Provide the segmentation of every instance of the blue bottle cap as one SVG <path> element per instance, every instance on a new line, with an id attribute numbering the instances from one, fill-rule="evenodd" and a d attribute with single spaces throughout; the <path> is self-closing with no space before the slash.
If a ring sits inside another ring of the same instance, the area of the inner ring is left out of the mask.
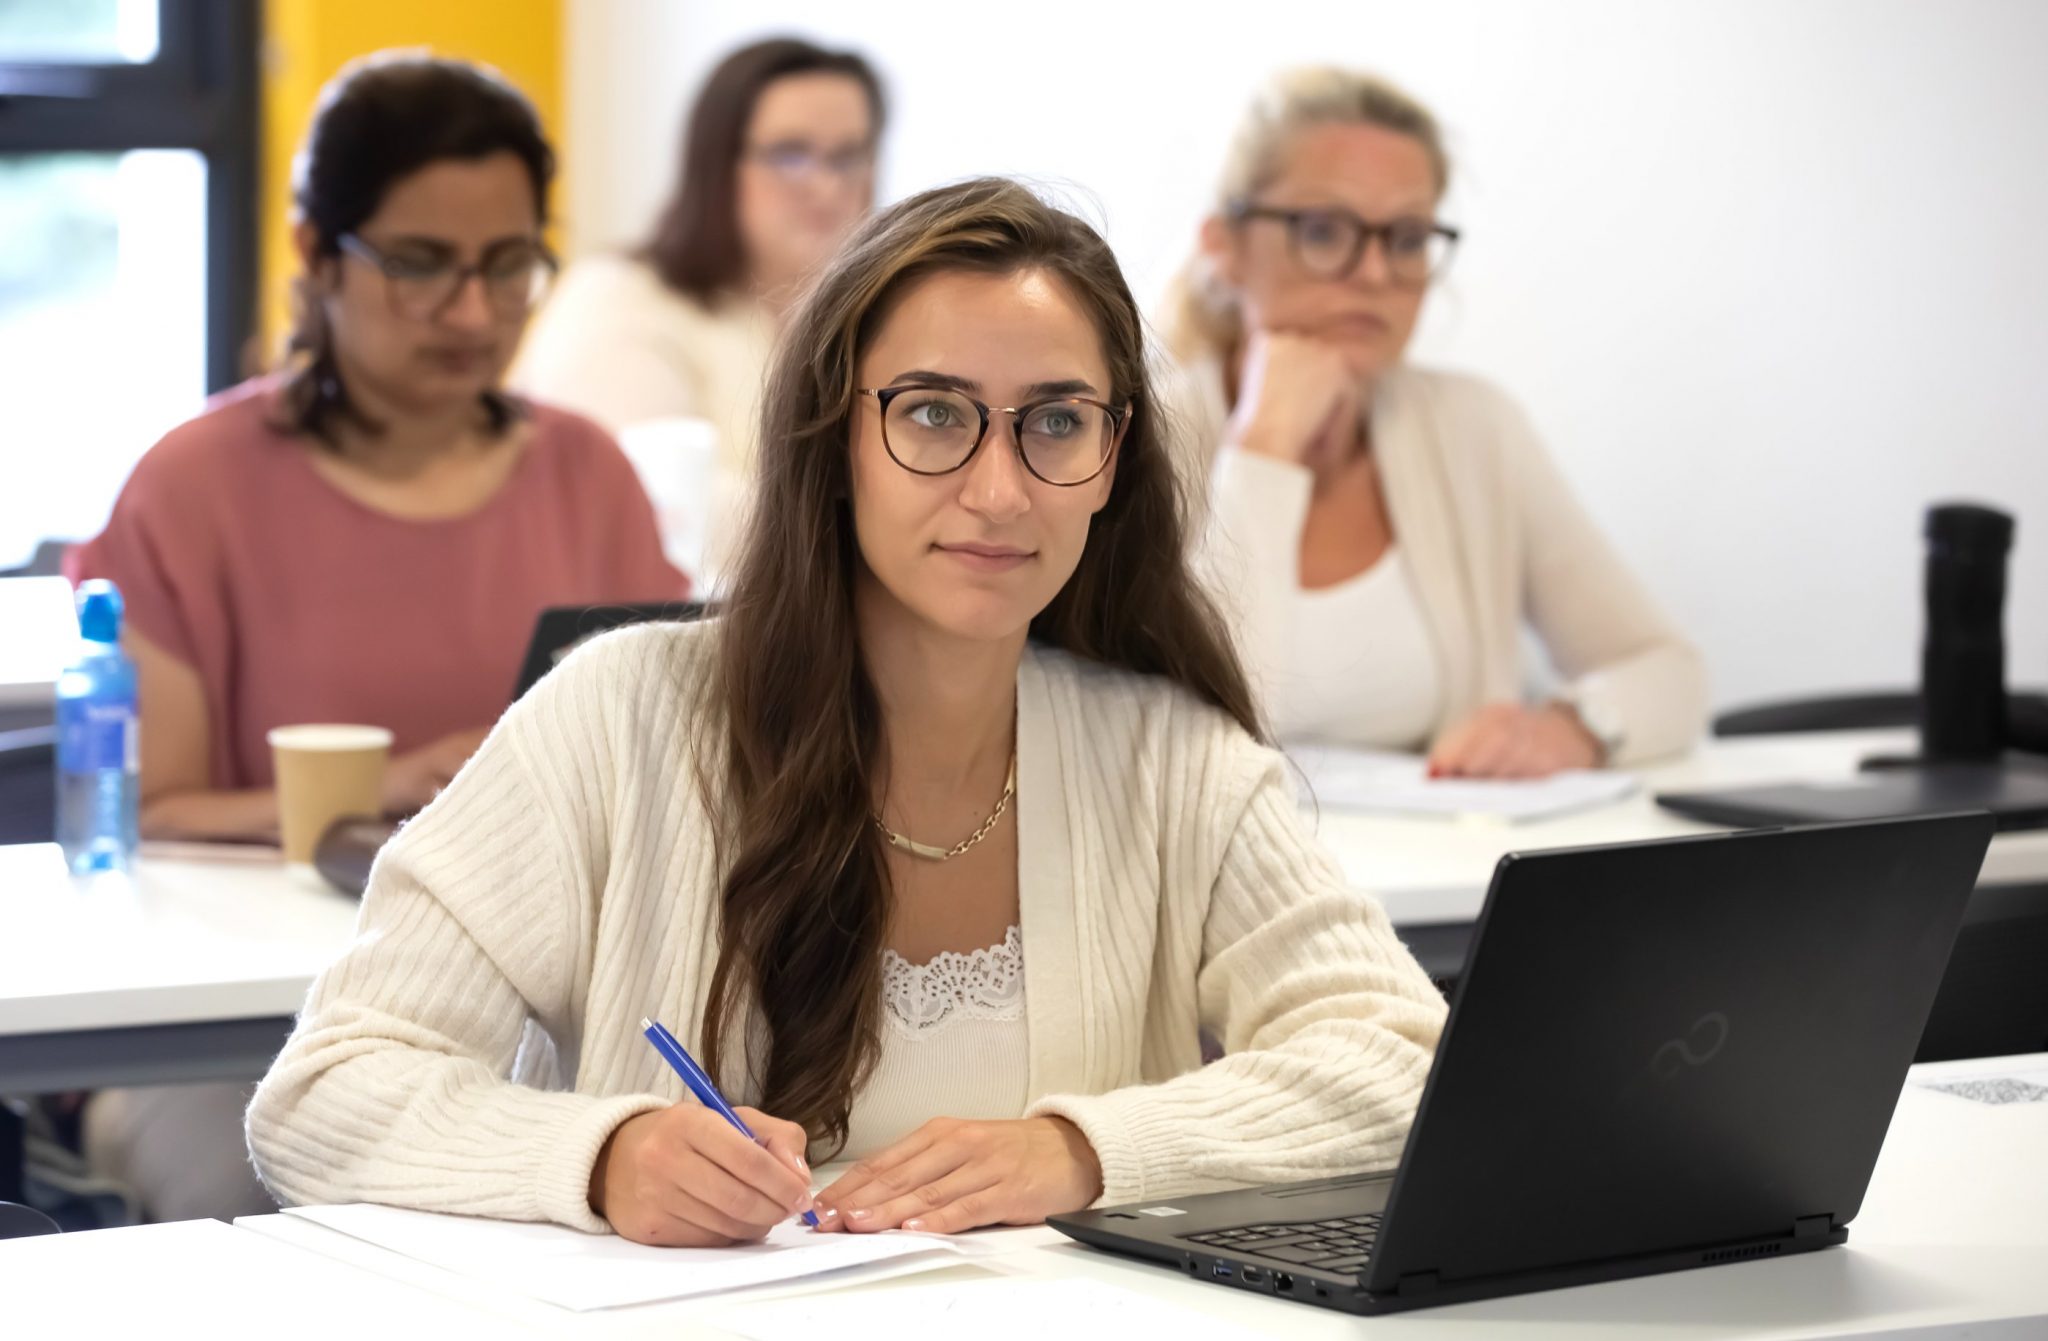
<path id="1" fill-rule="evenodd" d="M 119 641 L 123 616 L 122 598 L 114 583 L 100 578 L 79 584 L 76 595 L 81 636 L 88 641 L 111 644 Z"/>

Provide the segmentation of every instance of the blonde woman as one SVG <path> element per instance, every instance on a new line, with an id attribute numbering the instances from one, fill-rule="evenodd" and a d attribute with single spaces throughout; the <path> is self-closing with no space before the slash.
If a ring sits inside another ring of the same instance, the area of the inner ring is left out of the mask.
<path id="1" fill-rule="evenodd" d="M 1700 732 L 1706 706 L 1702 661 L 1629 572 L 1570 492 L 1516 405 L 1483 381 L 1408 365 L 1403 357 L 1425 298 L 1459 237 L 1438 215 L 1450 169 L 1437 122 L 1423 106 L 1383 80 L 1320 67 L 1283 74 L 1253 105 L 1231 148 L 1220 191 L 1169 319 L 1169 343 L 1190 377 L 1194 441 L 1213 455 L 1201 568 L 1236 620 L 1240 644 L 1279 738 L 1428 752 L 1433 769 L 1448 776 L 1535 777 L 1570 768 L 1630 763 L 1684 750 Z M 1525 700 L 1524 628 L 1533 629 L 1565 683 L 1546 701 Z"/>

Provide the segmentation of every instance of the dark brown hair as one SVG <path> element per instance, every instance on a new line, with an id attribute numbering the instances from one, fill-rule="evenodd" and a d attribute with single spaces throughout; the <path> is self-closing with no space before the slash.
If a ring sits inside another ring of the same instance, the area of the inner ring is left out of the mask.
<path id="1" fill-rule="evenodd" d="M 374 215 L 395 183 L 430 164 L 447 159 L 478 160 L 504 151 L 516 155 L 530 175 L 537 218 L 544 225 L 555 160 L 532 105 L 517 89 L 487 67 L 408 52 L 388 52 L 367 57 L 344 68 L 323 90 L 294 166 L 294 199 L 300 217 L 313 228 L 315 258 L 338 257 L 341 240 Z M 332 342 L 317 296 L 300 280 L 288 350 L 294 364 L 283 387 L 284 428 L 333 447 L 342 422 L 373 434 L 379 428 L 355 405 L 340 377 Z M 489 432 L 501 435 L 521 414 L 520 402 L 494 389 L 480 397 Z"/>
<path id="2" fill-rule="evenodd" d="M 737 218 L 737 170 L 756 103 L 767 86 L 778 79 L 805 74 L 838 74 L 855 79 L 865 90 L 870 110 L 871 134 L 878 139 L 886 116 L 881 82 L 870 65 L 856 53 L 831 51 L 799 39 L 777 37 L 734 50 L 712 71 L 690 110 L 683 134 L 682 159 L 675 190 L 642 254 L 667 285 L 706 305 L 745 282 L 747 264 Z"/>
<path id="3" fill-rule="evenodd" d="M 853 590 L 859 560 L 851 511 L 850 427 L 858 359 L 897 297 L 932 273 L 1042 271 L 1058 279 L 1092 318 L 1110 371 L 1112 400 L 1133 407 L 1107 502 L 1093 520 L 1074 575 L 1030 625 L 1033 640 L 1095 662 L 1169 679 L 1260 734 L 1249 687 L 1214 609 L 1192 580 L 1183 555 L 1184 508 L 1147 370 L 1140 313 L 1106 242 L 1085 223 L 1008 180 L 983 178 L 927 192 L 895 205 L 862 225 L 794 311 L 771 369 L 763 407 L 757 502 L 720 625 L 717 671 L 705 702 L 725 717 L 706 734 L 723 740 L 723 786 L 715 788 L 725 868 L 720 952 L 710 987 L 704 1042 L 714 1074 L 728 1063 L 735 1025 L 754 1011 L 745 1064 L 763 1108 L 843 1145 L 852 1097 L 878 1057 L 883 940 L 891 898 L 881 841 L 870 821 L 873 780 L 881 763 L 881 707 L 857 646 Z"/>

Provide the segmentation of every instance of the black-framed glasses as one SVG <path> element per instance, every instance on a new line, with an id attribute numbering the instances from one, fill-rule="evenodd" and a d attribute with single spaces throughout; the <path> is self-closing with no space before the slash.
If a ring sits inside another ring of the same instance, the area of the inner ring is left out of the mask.
<path id="1" fill-rule="evenodd" d="M 408 319 L 431 320 L 451 304 L 473 276 L 480 278 L 492 311 L 504 320 L 523 316 L 541 299 L 559 264 L 544 242 L 513 237 L 492 244 L 475 263 L 461 263 L 452 249 L 442 244 L 409 243 L 385 250 L 352 233 L 338 239 L 341 249 L 378 269 L 384 277 L 393 311 Z"/>
<path id="2" fill-rule="evenodd" d="M 1271 220 L 1285 225 L 1290 253 L 1305 271 L 1319 278 L 1334 279 L 1351 275 L 1375 237 L 1380 241 L 1389 276 L 1396 284 L 1419 288 L 1441 275 L 1448 265 L 1460 235 L 1460 230 L 1427 217 L 1409 216 L 1376 225 L 1341 207 L 1310 207 L 1286 208 L 1239 202 L 1230 213 L 1238 221 Z"/>
<path id="3" fill-rule="evenodd" d="M 748 158 L 766 168 L 779 179 L 793 183 L 824 174 L 844 182 L 855 182 L 868 176 L 874 168 L 876 152 L 872 141 L 828 150 L 801 140 L 790 140 L 749 147 L 745 152 Z"/>
<path id="4" fill-rule="evenodd" d="M 1013 418 L 1017 451 L 1028 472 L 1047 484 L 1069 488 L 1092 481 L 1107 467 L 1129 420 L 1130 410 L 1083 397 L 1046 398 L 1018 407 L 991 407 L 958 390 L 912 384 L 858 389 L 858 394 L 874 397 L 881 410 L 884 448 L 899 467 L 918 475 L 939 476 L 959 470 L 971 460 L 986 437 L 992 416 L 1005 413 Z"/>

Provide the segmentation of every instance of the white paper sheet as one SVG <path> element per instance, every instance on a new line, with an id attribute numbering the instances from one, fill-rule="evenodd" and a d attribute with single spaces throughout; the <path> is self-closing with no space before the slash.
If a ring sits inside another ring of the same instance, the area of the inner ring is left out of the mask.
<path id="1" fill-rule="evenodd" d="M 572 1310 L 583 1311 L 682 1298 L 796 1280 L 882 1262 L 899 1268 L 907 1257 L 926 1256 L 932 1269 L 957 1263 L 965 1257 L 987 1255 L 989 1249 L 963 1248 L 945 1237 L 902 1234 L 818 1234 L 795 1222 L 778 1227 L 760 1244 L 714 1249 L 663 1248 L 637 1244 L 613 1235 L 591 1235 L 557 1225 L 501 1221 L 364 1204 L 289 1208 L 285 1212 L 422 1262 Z"/>
<path id="2" fill-rule="evenodd" d="M 918 1283 L 914 1288 L 865 1290 L 740 1306 L 715 1316 L 716 1326 L 756 1341 L 815 1341 L 822 1337 L 970 1338 L 974 1341 L 1040 1341 L 1063 1337 L 1171 1337 L 1175 1341 L 1224 1341 L 1244 1336 L 1243 1329 L 1146 1295 L 1080 1278 L 1018 1278 L 997 1280 Z"/>
<path id="3" fill-rule="evenodd" d="M 1428 778 L 1425 759 L 1415 756 L 1300 744 L 1287 750 L 1307 781 L 1303 803 L 1341 812 L 1513 823 L 1548 819 L 1613 803 L 1633 793 L 1639 785 L 1632 775 L 1609 771 L 1573 770 L 1542 779 L 1506 781 Z"/>

